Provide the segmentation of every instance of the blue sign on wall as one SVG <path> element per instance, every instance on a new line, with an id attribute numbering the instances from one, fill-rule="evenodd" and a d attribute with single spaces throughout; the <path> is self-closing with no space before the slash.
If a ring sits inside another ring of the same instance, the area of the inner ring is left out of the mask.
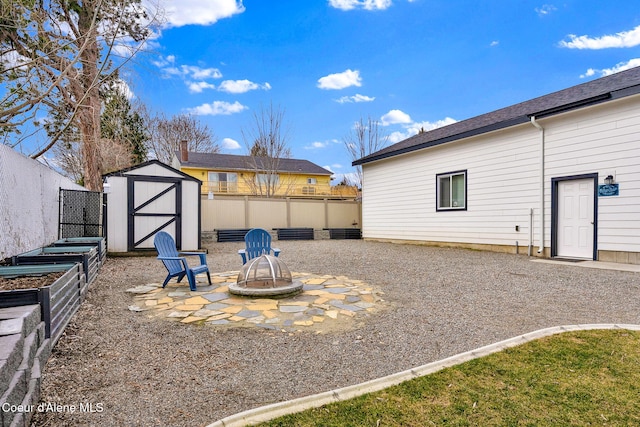
<path id="1" fill-rule="evenodd" d="M 598 196 L 601 197 L 614 196 L 618 196 L 619 194 L 619 184 L 605 184 L 603 185 L 599 185 L 598 188 Z"/>

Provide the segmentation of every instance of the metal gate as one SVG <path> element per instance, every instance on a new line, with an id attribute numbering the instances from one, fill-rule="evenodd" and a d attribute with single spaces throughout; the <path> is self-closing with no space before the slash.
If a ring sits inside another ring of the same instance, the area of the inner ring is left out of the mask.
<path id="1" fill-rule="evenodd" d="M 178 178 L 155 176 L 127 176 L 128 194 L 128 239 L 127 243 L 128 251 L 153 249 L 153 237 L 158 231 L 165 230 L 175 237 L 177 247 L 181 247 L 182 241 L 181 209 L 182 203 L 182 180 Z"/>
<path id="2" fill-rule="evenodd" d="M 102 207 L 102 192 L 76 190 L 60 189 L 59 194 L 59 238 L 88 237 L 103 237 Z"/>

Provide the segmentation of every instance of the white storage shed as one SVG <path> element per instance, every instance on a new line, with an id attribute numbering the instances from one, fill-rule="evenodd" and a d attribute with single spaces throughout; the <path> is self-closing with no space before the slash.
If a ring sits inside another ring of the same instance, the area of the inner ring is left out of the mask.
<path id="1" fill-rule="evenodd" d="M 201 245 L 201 208 L 200 195 L 201 181 L 156 160 L 152 160 L 136 166 L 104 175 L 104 186 L 107 197 L 106 214 L 106 231 L 108 250 L 112 253 L 133 252 L 153 249 L 153 238 L 158 231 L 165 231 L 173 236 L 179 250 L 198 250 Z"/>

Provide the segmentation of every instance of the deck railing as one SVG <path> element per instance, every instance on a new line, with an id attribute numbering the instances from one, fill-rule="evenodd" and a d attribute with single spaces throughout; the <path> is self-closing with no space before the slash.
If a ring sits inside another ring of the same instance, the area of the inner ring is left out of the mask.
<path id="1" fill-rule="evenodd" d="M 314 184 L 282 184 L 277 188 L 275 192 L 277 196 L 314 197 L 336 197 L 353 198 L 357 197 L 358 193 L 356 187 L 342 186 L 333 186 Z M 201 189 L 202 194 L 227 195 L 260 195 L 260 190 L 251 188 L 247 185 L 240 185 L 236 182 L 203 181 Z"/>

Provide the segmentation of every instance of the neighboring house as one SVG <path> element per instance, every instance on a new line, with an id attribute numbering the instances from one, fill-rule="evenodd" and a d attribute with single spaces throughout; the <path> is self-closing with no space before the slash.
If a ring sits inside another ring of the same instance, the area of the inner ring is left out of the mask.
<path id="1" fill-rule="evenodd" d="M 640 67 L 618 73 L 414 136 L 353 162 L 363 167 L 363 237 L 369 239 L 423 243 L 525 253 L 549 257 L 613 261 L 640 264 Z"/>
<path id="2" fill-rule="evenodd" d="M 329 196 L 333 193 L 330 184 L 332 172 L 325 169 L 307 160 L 284 158 L 278 160 L 277 167 L 261 166 L 259 157 L 246 156 L 212 153 L 189 152 L 184 148 L 174 154 L 172 166 L 193 177 L 203 181 L 202 193 L 216 195 L 220 194 L 231 195 L 284 196 L 299 196 L 304 197 Z"/>

